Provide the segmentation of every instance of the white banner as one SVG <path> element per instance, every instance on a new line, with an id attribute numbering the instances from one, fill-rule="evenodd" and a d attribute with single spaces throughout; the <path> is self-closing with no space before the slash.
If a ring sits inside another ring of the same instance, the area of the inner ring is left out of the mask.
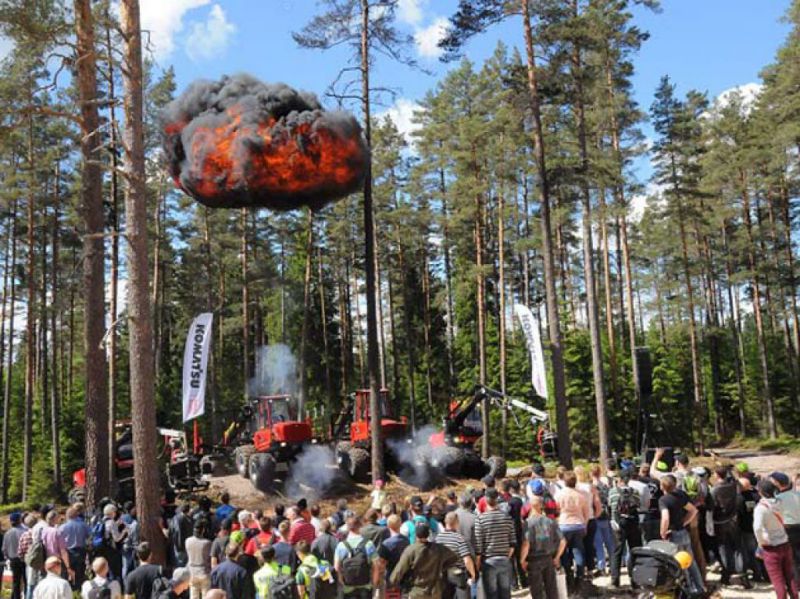
<path id="1" fill-rule="evenodd" d="M 210 343 L 212 335 L 213 313 L 202 313 L 196 317 L 190 326 L 185 346 L 183 374 L 183 423 L 203 415 L 205 411 L 206 373 Z"/>
<path id="2" fill-rule="evenodd" d="M 526 339 L 531 358 L 532 378 L 532 383 L 535 390 L 538 395 L 546 399 L 548 395 L 546 372 L 543 352 L 538 321 L 527 306 L 520 304 L 514 304 L 514 312 L 519 320 Z"/>

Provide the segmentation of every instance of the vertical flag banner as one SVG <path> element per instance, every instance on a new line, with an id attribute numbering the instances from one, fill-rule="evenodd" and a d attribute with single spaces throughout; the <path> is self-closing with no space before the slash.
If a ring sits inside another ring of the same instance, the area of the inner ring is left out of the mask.
<path id="1" fill-rule="evenodd" d="M 202 313 L 195 318 L 190 327 L 186 341 L 184 356 L 183 377 L 183 422 L 187 422 L 205 414 L 206 373 L 212 330 L 213 313 Z"/>
<path id="2" fill-rule="evenodd" d="M 548 393 L 546 373 L 542 346 L 538 320 L 527 306 L 520 304 L 514 304 L 514 312 L 519 320 L 526 339 L 527 344 L 531 359 L 532 375 L 532 384 L 538 395 L 543 398 L 547 399 Z"/>

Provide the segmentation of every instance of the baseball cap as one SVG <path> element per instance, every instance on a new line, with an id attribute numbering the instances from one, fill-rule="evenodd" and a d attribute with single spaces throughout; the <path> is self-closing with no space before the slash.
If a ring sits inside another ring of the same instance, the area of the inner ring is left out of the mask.
<path id="1" fill-rule="evenodd" d="M 544 482 L 540 479 L 534 479 L 531 483 L 531 489 L 533 494 L 539 496 L 544 495 L 545 490 L 545 486 Z"/>
<path id="2" fill-rule="evenodd" d="M 21 522 L 22 518 L 22 514 L 19 512 L 14 512 L 10 514 L 9 518 L 12 525 L 17 525 Z"/>
<path id="3" fill-rule="evenodd" d="M 745 462 L 740 462 L 736 464 L 736 469 L 739 473 L 743 474 L 749 472 L 749 467 L 747 463 Z"/>
<path id="4" fill-rule="evenodd" d="M 541 477 L 545 475 L 545 468 L 543 464 L 538 462 L 533 465 L 533 466 L 532 470 L 534 474 Z"/>
<path id="5" fill-rule="evenodd" d="M 785 487 L 790 485 L 790 479 L 785 473 L 776 471 L 770 474 L 770 478 L 781 486 Z"/>
<path id="6" fill-rule="evenodd" d="M 410 500 L 410 504 L 411 506 L 416 508 L 420 508 L 423 506 L 423 502 L 420 496 L 412 496 Z"/>
<path id="7" fill-rule="evenodd" d="M 669 467 L 667 463 L 663 461 L 658 461 L 656 465 L 656 469 L 660 472 L 667 472 L 669 471 Z"/>
<path id="8" fill-rule="evenodd" d="M 245 538 L 244 534 L 240 529 L 231 533 L 230 537 L 230 541 L 238 545 L 242 544 Z"/>

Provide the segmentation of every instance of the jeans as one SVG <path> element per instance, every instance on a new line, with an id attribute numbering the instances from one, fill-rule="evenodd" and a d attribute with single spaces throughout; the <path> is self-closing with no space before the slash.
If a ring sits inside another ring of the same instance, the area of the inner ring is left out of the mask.
<path id="1" fill-rule="evenodd" d="M 544 556 L 542 557 L 533 557 L 528 559 L 528 580 L 531 598 L 552 599 L 558 599 L 558 592 L 556 574 L 556 569 L 551 556 Z"/>
<path id="2" fill-rule="evenodd" d="M 595 567 L 595 546 L 594 539 L 596 528 L 596 519 L 590 519 L 587 524 L 586 533 L 584 540 L 584 559 L 586 568 L 591 572 Z"/>
<path id="3" fill-rule="evenodd" d="M 73 591 L 80 590 L 82 585 L 85 580 L 86 570 L 86 550 L 82 548 L 67 549 L 69 560 L 69 566 L 74 572 L 74 579 L 72 582 L 72 587 Z"/>
<path id="4" fill-rule="evenodd" d="M 752 530 L 741 531 L 742 542 L 740 555 L 741 563 L 740 569 L 743 572 L 751 571 L 753 575 L 753 580 L 757 582 L 766 582 L 768 578 L 764 565 L 763 560 L 757 559 L 755 555 L 758 545 L 754 534 Z"/>
<path id="5" fill-rule="evenodd" d="M 660 539 L 660 519 L 651 519 L 646 516 L 641 523 L 642 539 L 642 545 L 646 545 L 648 541 Z"/>
<path id="6" fill-rule="evenodd" d="M 723 585 L 729 584 L 730 578 L 737 570 L 736 566 L 735 555 L 741 544 L 741 538 L 737 521 L 734 519 L 721 523 L 715 523 L 714 531 L 718 547 L 718 553 L 722 567 L 722 572 L 721 581 Z"/>
<path id="7" fill-rule="evenodd" d="M 471 588 L 468 584 L 465 588 L 460 588 L 450 583 L 446 583 L 442 593 L 442 599 L 471 599 Z"/>
<path id="8" fill-rule="evenodd" d="M 777 546 L 764 546 L 762 555 L 764 564 L 777 597 L 777 599 L 785 599 L 790 596 L 793 599 L 797 599 L 798 595 L 798 591 L 797 582 L 794 576 L 793 550 L 789 543 Z"/>
<path id="9" fill-rule="evenodd" d="M 619 585 L 622 560 L 626 550 L 628 555 L 628 570 L 630 575 L 630 556 L 632 548 L 641 547 L 641 533 L 638 521 L 629 519 L 623 519 L 620 524 L 618 529 L 614 530 L 615 544 L 614 550 L 610 560 L 611 578 L 612 584 Z"/>
<path id="10" fill-rule="evenodd" d="M 490 599 L 510 599 L 513 573 L 511 560 L 507 557 L 498 556 L 488 558 L 481 563 L 481 574 L 485 596 Z"/>
<path id="11" fill-rule="evenodd" d="M 122 577 L 123 583 L 128 574 L 133 571 L 136 567 L 136 560 L 135 549 L 131 548 L 129 549 L 123 549 L 122 554 Z"/>
<path id="12" fill-rule="evenodd" d="M 22 599 L 26 584 L 25 565 L 23 558 L 11 558 L 9 563 L 13 578 L 11 599 Z"/>
<path id="13" fill-rule="evenodd" d="M 563 536 L 567 543 L 567 547 L 561 559 L 561 563 L 564 568 L 568 578 L 572 579 L 572 573 L 573 561 L 576 567 L 578 580 L 584 577 L 585 566 L 584 543 L 586 535 L 586 530 L 582 528 L 579 529 L 562 529 Z"/>
<path id="14" fill-rule="evenodd" d="M 594 549 L 598 568 L 604 570 L 607 565 L 607 561 L 610 561 L 615 549 L 611 524 L 609 519 L 596 519 L 596 528 L 594 536 Z"/>
<path id="15" fill-rule="evenodd" d="M 698 564 L 693 558 L 691 567 L 685 573 L 687 583 L 691 591 L 698 594 L 703 592 L 704 586 L 701 573 Z M 694 556 L 692 547 L 691 538 L 687 529 L 677 531 L 673 531 L 668 539 L 680 548 L 678 549 L 685 551 Z"/>

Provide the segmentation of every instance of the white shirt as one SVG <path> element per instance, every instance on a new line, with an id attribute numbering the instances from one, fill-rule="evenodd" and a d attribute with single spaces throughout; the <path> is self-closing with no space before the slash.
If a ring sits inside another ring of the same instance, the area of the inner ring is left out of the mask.
<path id="1" fill-rule="evenodd" d="M 89 599 L 89 594 L 93 587 L 100 589 L 108 583 L 108 587 L 111 593 L 111 599 L 120 599 L 122 595 L 120 584 L 116 581 L 112 581 L 108 582 L 107 579 L 96 575 L 95 578 L 84 582 L 81 588 L 81 595 L 82 599 Z"/>
<path id="2" fill-rule="evenodd" d="M 310 522 L 314 528 L 317 536 L 319 535 L 320 523 L 320 522 L 319 518 L 312 516 L 310 520 Z"/>
<path id="3" fill-rule="evenodd" d="M 629 485 L 632 488 L 640 495 L 640 513 L 647 512 L 650 505 L 650 491 L 648 485 L 639 480 L 630 480 Z"/>
<path id="4" fill-rule="evenodd" d="M 72 591 L 68 581 L 55 574 L 48 572 L 47 576 L 37 584 L 33 592 L 33 599 L 72 599 Z"/>

